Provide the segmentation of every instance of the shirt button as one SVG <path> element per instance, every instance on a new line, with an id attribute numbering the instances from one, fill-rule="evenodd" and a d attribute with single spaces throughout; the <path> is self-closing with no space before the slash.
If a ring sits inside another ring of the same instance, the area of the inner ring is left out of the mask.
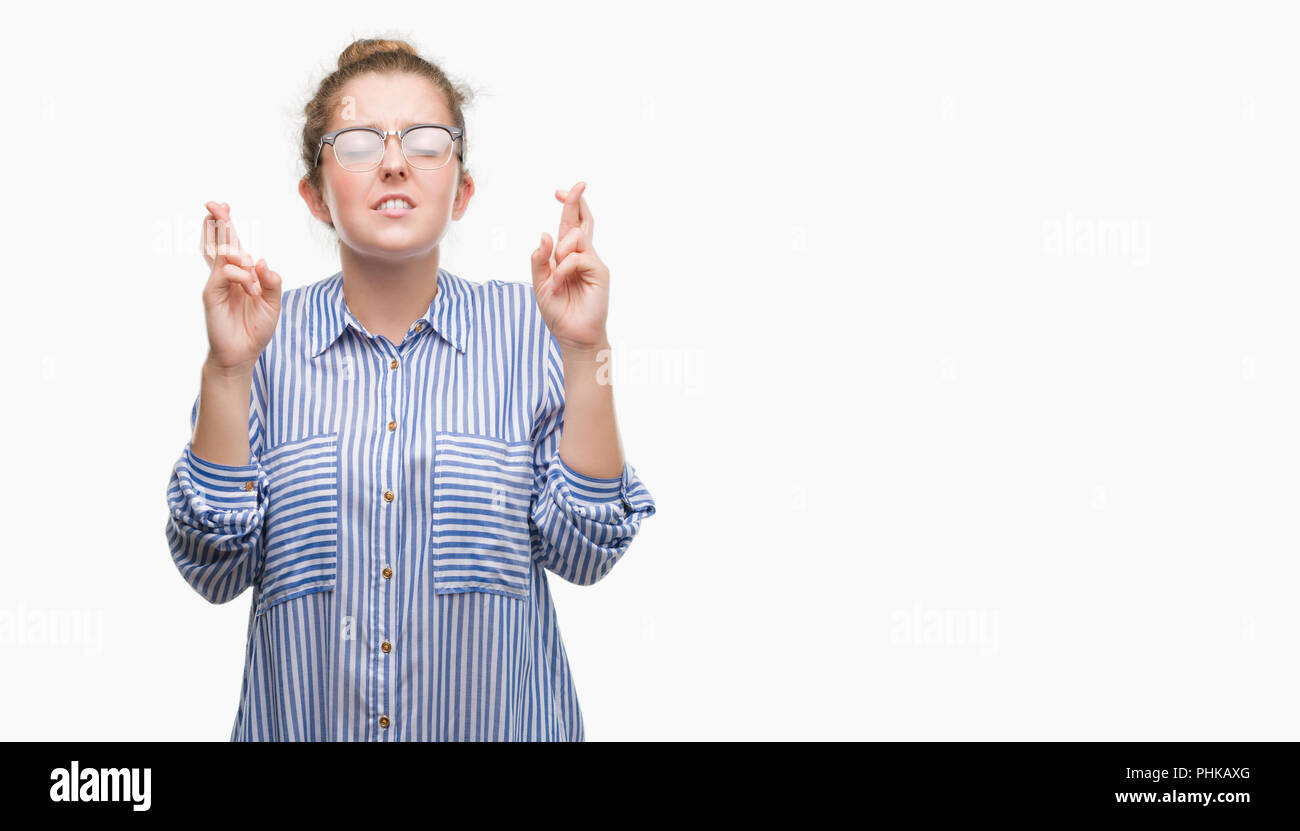
<path id="1" fill-rule="evenodd" d="M 379 719 L 379 723 L 382 728 L 388 728 L 390 722 L 389 718 L 385 715 L 381 715 Z"/>
<path id="2" fill-rule="evenodd" d="M 395 421 L 389 421 L 387 426 L 389 431 L 394 431 L 397 425 Z"/>
<path id="3" fill-rule="evenodd" d="M 416 327 L 415 327 L 417 332 L 422 331 L 424 324 L 423 322 L 417 322 Z"/>
<path id="4" fill-rule="evenodd" d="M 392 502 L 395 497 L 391 490 L 387 490 L 384 494 L 384 499 L 389 502 Z"/>
<path id="5" fill-rule="evenodd" d="M 390 363 L 390 368 L 394 370 L 398 368 L 399 364 L 398 359 L 392 359 Z"/>
<path id="6" fill-rule="evenodd" d="M 249 481 L 244 484 L 243 489 L 246 491 L 251 491 L 255 489 L 256 485 L 254 481 Z"/>
<path id="7" fill-rule="evenodd" d="M 385 567 L 382 572 L 384 579 L 391 579 L 393 572 L 390 567 Z"/>
<path id="8" fill-rule="evenodd" d="M 391 650 L 391 645 L 389 641 L 384 641 L 381 646 L 382 651 L 385 653 L 389 653 Z"/>

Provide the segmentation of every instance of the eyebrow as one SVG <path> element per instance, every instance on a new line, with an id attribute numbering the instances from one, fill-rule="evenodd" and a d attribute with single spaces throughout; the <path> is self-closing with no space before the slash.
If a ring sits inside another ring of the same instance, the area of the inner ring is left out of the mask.
<path id="1" fill-rule="evenodd" d="M 417 124 L 424 124 L 441 123 L 434 121 L 407 121 L 398 129 L 400 129 Z M 362 124 L 352 124 L 347 126 L 371 127 L 377 129 L 385 129 L 378 124 L 373 122 L 370 122 Z"/>

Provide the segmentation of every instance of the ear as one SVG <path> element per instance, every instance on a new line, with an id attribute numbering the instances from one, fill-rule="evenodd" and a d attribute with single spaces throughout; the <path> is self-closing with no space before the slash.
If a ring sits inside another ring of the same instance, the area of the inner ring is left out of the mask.
<path id="1" fill-rule="evenodd" d="M 333 224 L 328 206 L 310 184 L 307 177 L 303 176 L 299 183 L 299 192 L 314 217 L 327 224 Z"/>
<path id="2" fill-rule="evenodd" d="M 470 200 L 474 192 L 475 187 L 472 175 L 466 173 L 457 193 L 453 206 L 452 219 L 457 220 L 461 219 L 467 209 Z"/>

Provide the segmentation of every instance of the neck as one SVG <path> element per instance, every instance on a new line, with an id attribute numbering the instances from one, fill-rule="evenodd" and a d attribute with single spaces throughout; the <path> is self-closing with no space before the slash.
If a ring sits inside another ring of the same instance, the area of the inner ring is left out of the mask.
<path id="1" fill-rule="evenodd" d="M 344 299 L 348 308 L 368 331 L 383 334 L 403 332 L 427 311 L 438 289 L 439 247 L 434 247 L 422 255 L 394 261 L 390 259 L 378 260 L 355 252 L 346 245 L 340 245 Z"/>

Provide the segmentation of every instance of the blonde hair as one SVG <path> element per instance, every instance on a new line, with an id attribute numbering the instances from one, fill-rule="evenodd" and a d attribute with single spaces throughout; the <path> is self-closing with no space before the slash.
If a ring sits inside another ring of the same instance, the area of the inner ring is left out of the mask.
<path id="1" fill-rule="evenodd" d="M 323 79 L 303 110 L 305 120 L 302 131 L 301 156 L 307 181 L 321 195 L 323 182 L 320 165 L 315 164 L 321 137 L 327 132 L 342 89 L 350 80 L 366 73 L 392 74 L 407 73 L 429 80 L 445 97 L 453 124 L 463 130 L 466 126 L 462 108 L 472 100 L 474 93 L 467 85 L 454 83 L 440 67 L 420 56 L 416 49 L 405 40 L 387 39 L 358 39 L 347 46 L 339 55 L 337 69 Z M 468 170 L 462 160 L 468 156 L 467 140 L 462 136 L 460 152 L 462 158 L 457 186 L 462 185 Z"/>

